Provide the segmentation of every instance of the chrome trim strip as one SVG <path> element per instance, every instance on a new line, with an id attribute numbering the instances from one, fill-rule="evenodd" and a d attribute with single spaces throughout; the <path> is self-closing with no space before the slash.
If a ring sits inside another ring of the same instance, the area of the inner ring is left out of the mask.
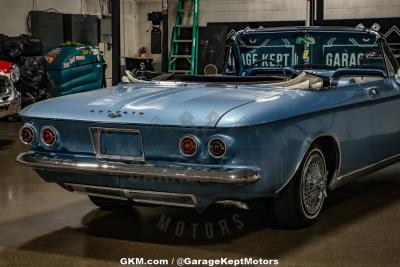
<path id="1" fill-rule="evenodd" d="M 395 163 L 395 162 L 400 161 L 400 154 L 398 154 L 388 158 L 375 163 L 359 169 L 340 176 L 340 177 L 337 178 L 338 181 L 340 181 L 350 177 L 357 176 L 358 174 L 362 175 L 362 173 L 367 172 L 368 172 L 372 169 L 371 173 L 375 169 L 380 169 L 388 166 Z"/>
<path id="2" fill-rule="evenodd" d="M 99 186 L 86 185 L 69 183 L 64 183 L 65 186 L 72 191 L 76 193 L 107 198 L 111 199 L 124 200 L 130 200 L 136 202 L 148 204 L 163 205 L 181 207 L 194 208 L 198 206 L 197 198 L 192 194 L 162 192 L 141 190 L 120 188 L 105 187 Z M 109 191 L 114 191 L 120 193 L 122 197 L 117 197 L 113 195 L 94 193 L 86 191 L 91 189 Z M 163 201 L 156 198 L 171 197 L 182 200 L 182 202 Z M 148 197 L 154 199 L 141 199 L 140 197 L 136 197 L 135 194 L 140 195 L 147 195 Z M 183 200 L 190 200 L 191 203 L 187 203 Z"/>
<path id="3" fill-rule="evenodd" d="M 179 166 L 180 167 L 168 166 L 164 167 L 146 164 L 129 164 L 109 162 L 101 162 L 88 158 L 76 158 L 56 156 L 48 154 L 43 155 L 32 152 L 26 152 L 19 155 L 16 160 L 22 164 L 40 170 L 55 171 L 77 173 L 111 175 L 121 175 L 144 178 L 155 178 L 194 182 L 210 183 L 229 184 L 240 185 L 257 182 L 261 177 L 261 171 L 256 168 L 221 168 L 220 170 L 206 169 L 206 166 Z"/>
<path id="4" fill-rule="evenodd" d="M 136 129 L 126 129 L 108 128 L 96 127 L 92 127 L 88 130 L 90 130 L 93 147 L 96 155 L 96 157 L 99 161 L 112 160 L 119 160 L 136 161 L 140 161 L 144 162 L 145 160 L 143 141 L 142 136 L 140 131 Z M 135 133 L 139 135 L 139 137 L 141 144 L 142 155 L 139 157 L 124 156 L 112 155 L 105 155 L 101 153 L 100 143 L 101 141 L 101 134 L 103 131 L 110 132 L 124 132 Z"/>

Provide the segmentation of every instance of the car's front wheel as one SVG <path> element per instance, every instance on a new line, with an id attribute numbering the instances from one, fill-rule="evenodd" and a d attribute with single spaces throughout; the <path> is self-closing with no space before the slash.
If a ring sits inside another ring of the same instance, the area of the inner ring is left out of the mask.
<path id="1" fill-rule="evenodd" d="M 278 198 L 274 199 L 274 210 L 277 221 L 282 225 L 291 228 L 301 228 L 314 224 L 321 210 L 327 195 L 327 182 L 328 172 L 325 157 L 322 149 L 319 145 L 315 144 L 310 147 L 310 148 L 298 171 L 285 189 L 281 191 Z"/>

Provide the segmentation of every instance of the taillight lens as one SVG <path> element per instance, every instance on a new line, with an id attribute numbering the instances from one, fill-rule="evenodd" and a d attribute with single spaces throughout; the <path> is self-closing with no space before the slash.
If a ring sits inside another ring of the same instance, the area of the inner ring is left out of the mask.
<path id="1" fill-rule="evenodd" d="M 50 127 L 45 127 L 47 128 L 43 128 L 41 132 L 41 140 L 43 144 L 47 146 L 51 146 L 55 144 L 57 140 L 57 135 L 55 129 L 54 129 Z"/>
<path id="2" fill-rule="evenodd" d="M 198 148 L 198 144 L 194 137 L 190 136 L 183 136 L 180 141 L 179 146 L 181 153 L 185 156 L 194 156 L 197 152 Z"/>
<path id="3" fill-rule="evenodd" d="M 219 138 L 213 138 L 209 141 L 208 146 L 208 151 L 211 157 L 212 156 L 214 158 L 220 158 L 224 157 L 227 151 L 227 145 L 225 141 L 223 139 Z"/>
<path id="4" fill-rule="evenodd" d="M 20 131 L 19 136 L 20 134 L 20 139 L 22 143 L 28 145 L 32 144 L 35 138 L 35 133 L 34 129 L 30 126 L 23 126 Z"/>

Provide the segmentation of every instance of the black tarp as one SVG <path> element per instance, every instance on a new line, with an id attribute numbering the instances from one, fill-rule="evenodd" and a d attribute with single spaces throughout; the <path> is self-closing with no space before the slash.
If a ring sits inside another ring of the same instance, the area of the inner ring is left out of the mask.
<path id="1" fill-rule="evenodd" d="M 22 56 L 40 56 L 43 52 L 43 48 L 41 40 L 24 34 L 17 37 L 9 37 L 5 35 L 0 34 L 0 53 L 4 56 L 14 58 Z"/>
<path id="2" fill-rule="evenodd" d="M 46 62 L 43 56 L 33 56 L 31 57 L 20 57 L 18 63 L 20 70 L 20 77 L 19 81 L 15 85 L 16 89 L 21 93 L 23 106 L 31 104 L 35 102 L 49 98 L 53 95 L 54 85 L 52 80 L 49 74 L 46 70 L 45 66 Z"/>

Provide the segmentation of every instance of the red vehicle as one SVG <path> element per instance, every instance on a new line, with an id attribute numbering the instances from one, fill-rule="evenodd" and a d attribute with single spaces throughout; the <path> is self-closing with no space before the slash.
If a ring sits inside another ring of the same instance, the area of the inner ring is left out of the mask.
<path id="1" fill-rule="evenodd" d="M 21 102 L 20 95 L 13 84 L 19 80 L 20 73 L 17 65 L 11 62 L 3 60 L 0 60 L 0 118 L 19 113 L 21 106 Z"/>

